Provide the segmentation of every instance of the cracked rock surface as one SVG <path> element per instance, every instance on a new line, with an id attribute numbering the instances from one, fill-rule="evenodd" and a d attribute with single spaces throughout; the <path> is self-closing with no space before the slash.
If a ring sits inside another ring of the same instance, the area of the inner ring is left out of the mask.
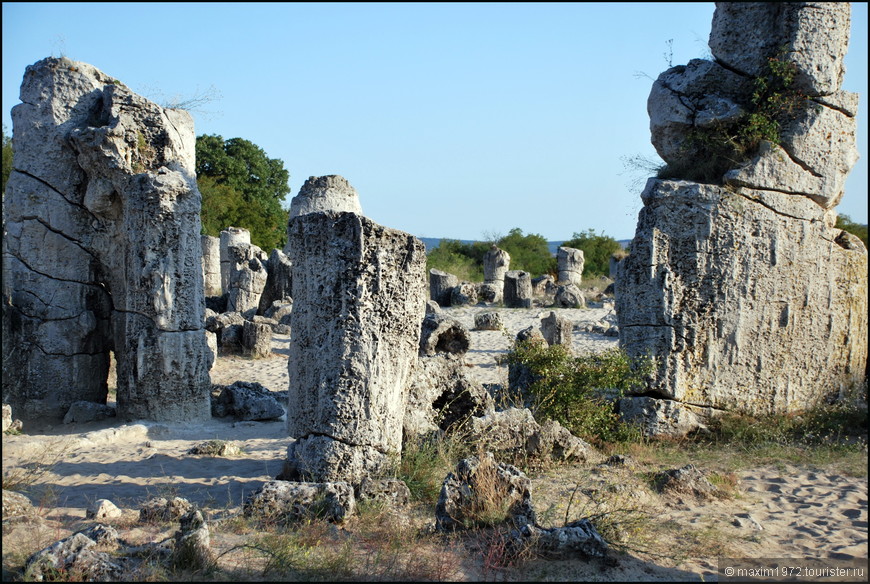
<path id="1" fill-rule="evenodd" d="M 64 58 L 48 58 L 27 67 L 21 89 L 21 103 L 13 108 L 14 164 L 5 192 L 3 256 L 3 396 L 24 419 L 61 419 L 74 401 L 106 402 L 110 350 L 116 353 L 118 378 L 118 415 L 129 419 L 190 420 L 209 416 L 208 350 L 203 327 L 204 305 L 199 213 L 201 196 L 195 183 L 193 121 L 187 112 L 158 107 L 92 66 Z"/>
<path id="2" fill-rule="evenodd" d="M 622 260 L 618 275 L 616 302 L 621 345 L 630 355 L 656 355 L 659 369 L 645 395 L 621 399 L 622 417 L 641 420 L 646 433 L 680 435 L 703 428 L 706 419 L 723 410 L 760 414 L 800 411 L 842 394 L 864 378 L 867 360 L 867 249 L 835 226 L 834 206 L 842 199 L 845 178 L 857 158 L 855 147 L 855 95 L 840 91 L 849 27 L 849 4 L 839 3 L 717 3 L 709 45 L 716 62 L 697 60 L 664 72 L 654 84 L 648 103 L 653 144 L 666 162 L 693 165 L 705 162 L 687 143 L 689 134 L 707 124 L 739 120 L 754 78 L 764 73 L 771 56 L 793 63 L 796 85 L 806 96 L 795 116 L 781 127 L 780 143 L 763 142 L 753 159 L 724 173 L 720 184 L 650 178 L 642 194 L 643 205 L 629 256 Z"/>

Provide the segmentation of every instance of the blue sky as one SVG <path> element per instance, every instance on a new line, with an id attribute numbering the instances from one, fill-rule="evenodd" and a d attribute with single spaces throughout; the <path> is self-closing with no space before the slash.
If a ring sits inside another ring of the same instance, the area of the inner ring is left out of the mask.
<path id="1" fill-rule="evenodd" d="M 660 163 L 650 143 L 646 102 L 653 79 L 670 66 L 710 56 L 707 44 L 714 3 L 22 3 L 2 3 L 3 123 L 11 132 L 10 108 L 16 104 L 24 67 L 52 54 L 90 63 L 158 103 L 210 94 L 215 98 L 194 112 L 197 133 L 246 138 L 283 162 L 290 174 L 291 198 L 309 175 L 341 174 L 358 190 L 364 213 L 381 224 L 424 237 L 476 239 L 517 228 L 562 241 L 587 228 L 624 240 L 634 236 L 643 179 L 650 174 L 625 163 L 637 155 Z M 867 223 L 867 3 L 852 3 L 852 30 L 844 89 L 861 94 L 858 146 L 861 158 L 847 181 L 846 195 L 837 210 L 858 222 Z"/>

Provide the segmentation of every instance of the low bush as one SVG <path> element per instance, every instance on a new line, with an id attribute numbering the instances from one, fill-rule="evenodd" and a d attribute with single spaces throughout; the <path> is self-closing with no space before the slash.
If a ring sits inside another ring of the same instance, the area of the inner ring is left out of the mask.
<path id="1" fill-rule="evenodd" d="M 547 346 L 538 342 L 517 341 L 505 358 L 509 366 L 526 368 L 530 382 L 527 387 L 522 388 L 524 401 L 529 404 L 536 414 L 557 421 L 576 435 L 593 442 L 625 441 L 636 437 L 638 429 L 620 422 L 614 410 L 612 400 L 622 396 L 626 392 L 643 386 L 646 377 L 652 374 L 655 364 L 652 358 L 633 358 L 618 348 L 573 357 L 568 348 L 561 345 Z"/>

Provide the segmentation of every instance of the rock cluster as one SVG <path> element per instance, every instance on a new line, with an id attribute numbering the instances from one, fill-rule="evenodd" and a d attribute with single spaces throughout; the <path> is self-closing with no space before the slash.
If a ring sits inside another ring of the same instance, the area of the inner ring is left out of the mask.
<path id="1" fill-rule="evenodd" d="M 711 408 L 757 413 L 781 413 L 807 409 L 849 389 L 865 377 L 867 358 L 867 251 L 857 238 L 836 228 L 833 207 L 842 199 L 845 178 L 856 159 L 855 138 L 857 96 L 840 90 L 850 20 L 848 3 L 717 3 L 710 40 L 713 61 L 693 60 L 687 65 L 669 69 L 655 82 L 648 101 L 653 145 L 672 170 L 705 162 L 704 142 L 696 138 L 720 127 L 739 128 L 747 123 L 756 79 L 767 76 L 772 62 L 794 75 L 795 110 L 779 117 L 778 140 L 764 141 L 743 163 L 727 165 L 709 181 L 650 179 L 642 194 L 643 205 L 629 256 L 620 261 L 616 301 L 621 346 L 632 356 L 656 355 L 661 365 L 644 401 L 670 400 L 668 404 L 645 403 L 641 409 L 625 403 L 628 416 L 643 416 L 648 429 L 686 430 L 695 415 L 701 424 Z"/>
<path id="2" fill-rule="evenodd" d="M 201 202 L 194 171 L 194 130 L 191 116 L 183 110 L 165 109 L 133 93 L 124 84 L 89 65 L 64 58 L 48 58 L 27 67 L 21 89 L 21 103 L 12 108 L 14 164 L 5 192 L 3 254 L 3 396 L 23 419 L 61 419 L 74 401 L 106 402 L 110 350 L 117 360 L 118 415 L 129 419 L 194 420 L 208 417 L 209 353 L 203 328 L 204 301 L 199 209 Z"/>

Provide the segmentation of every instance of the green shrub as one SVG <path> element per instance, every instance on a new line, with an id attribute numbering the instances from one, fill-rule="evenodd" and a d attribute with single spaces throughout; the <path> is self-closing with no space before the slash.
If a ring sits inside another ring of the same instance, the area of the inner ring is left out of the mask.
<path id="1" fill-rule="evenodd" d="M 525 368 L 529 374 L 530 383 L 526 389 L 528 402 L 537 415 L 556 420 L 576 435 L 593 442 L 623 441 L 636 437 L 637 433 L 634 428 L 619 422 L 610 399 L 643 386 L 645 378 L 653 373 L 655 364 L 653 358 L 632 358 L 619 348 L 574 357 L 567 348 L 561 345 L 547 346 L 538 342 L 518 341 L 505 358 L 509 366 Z M 605 397 L 604 390 L 612 394 Z"/>

